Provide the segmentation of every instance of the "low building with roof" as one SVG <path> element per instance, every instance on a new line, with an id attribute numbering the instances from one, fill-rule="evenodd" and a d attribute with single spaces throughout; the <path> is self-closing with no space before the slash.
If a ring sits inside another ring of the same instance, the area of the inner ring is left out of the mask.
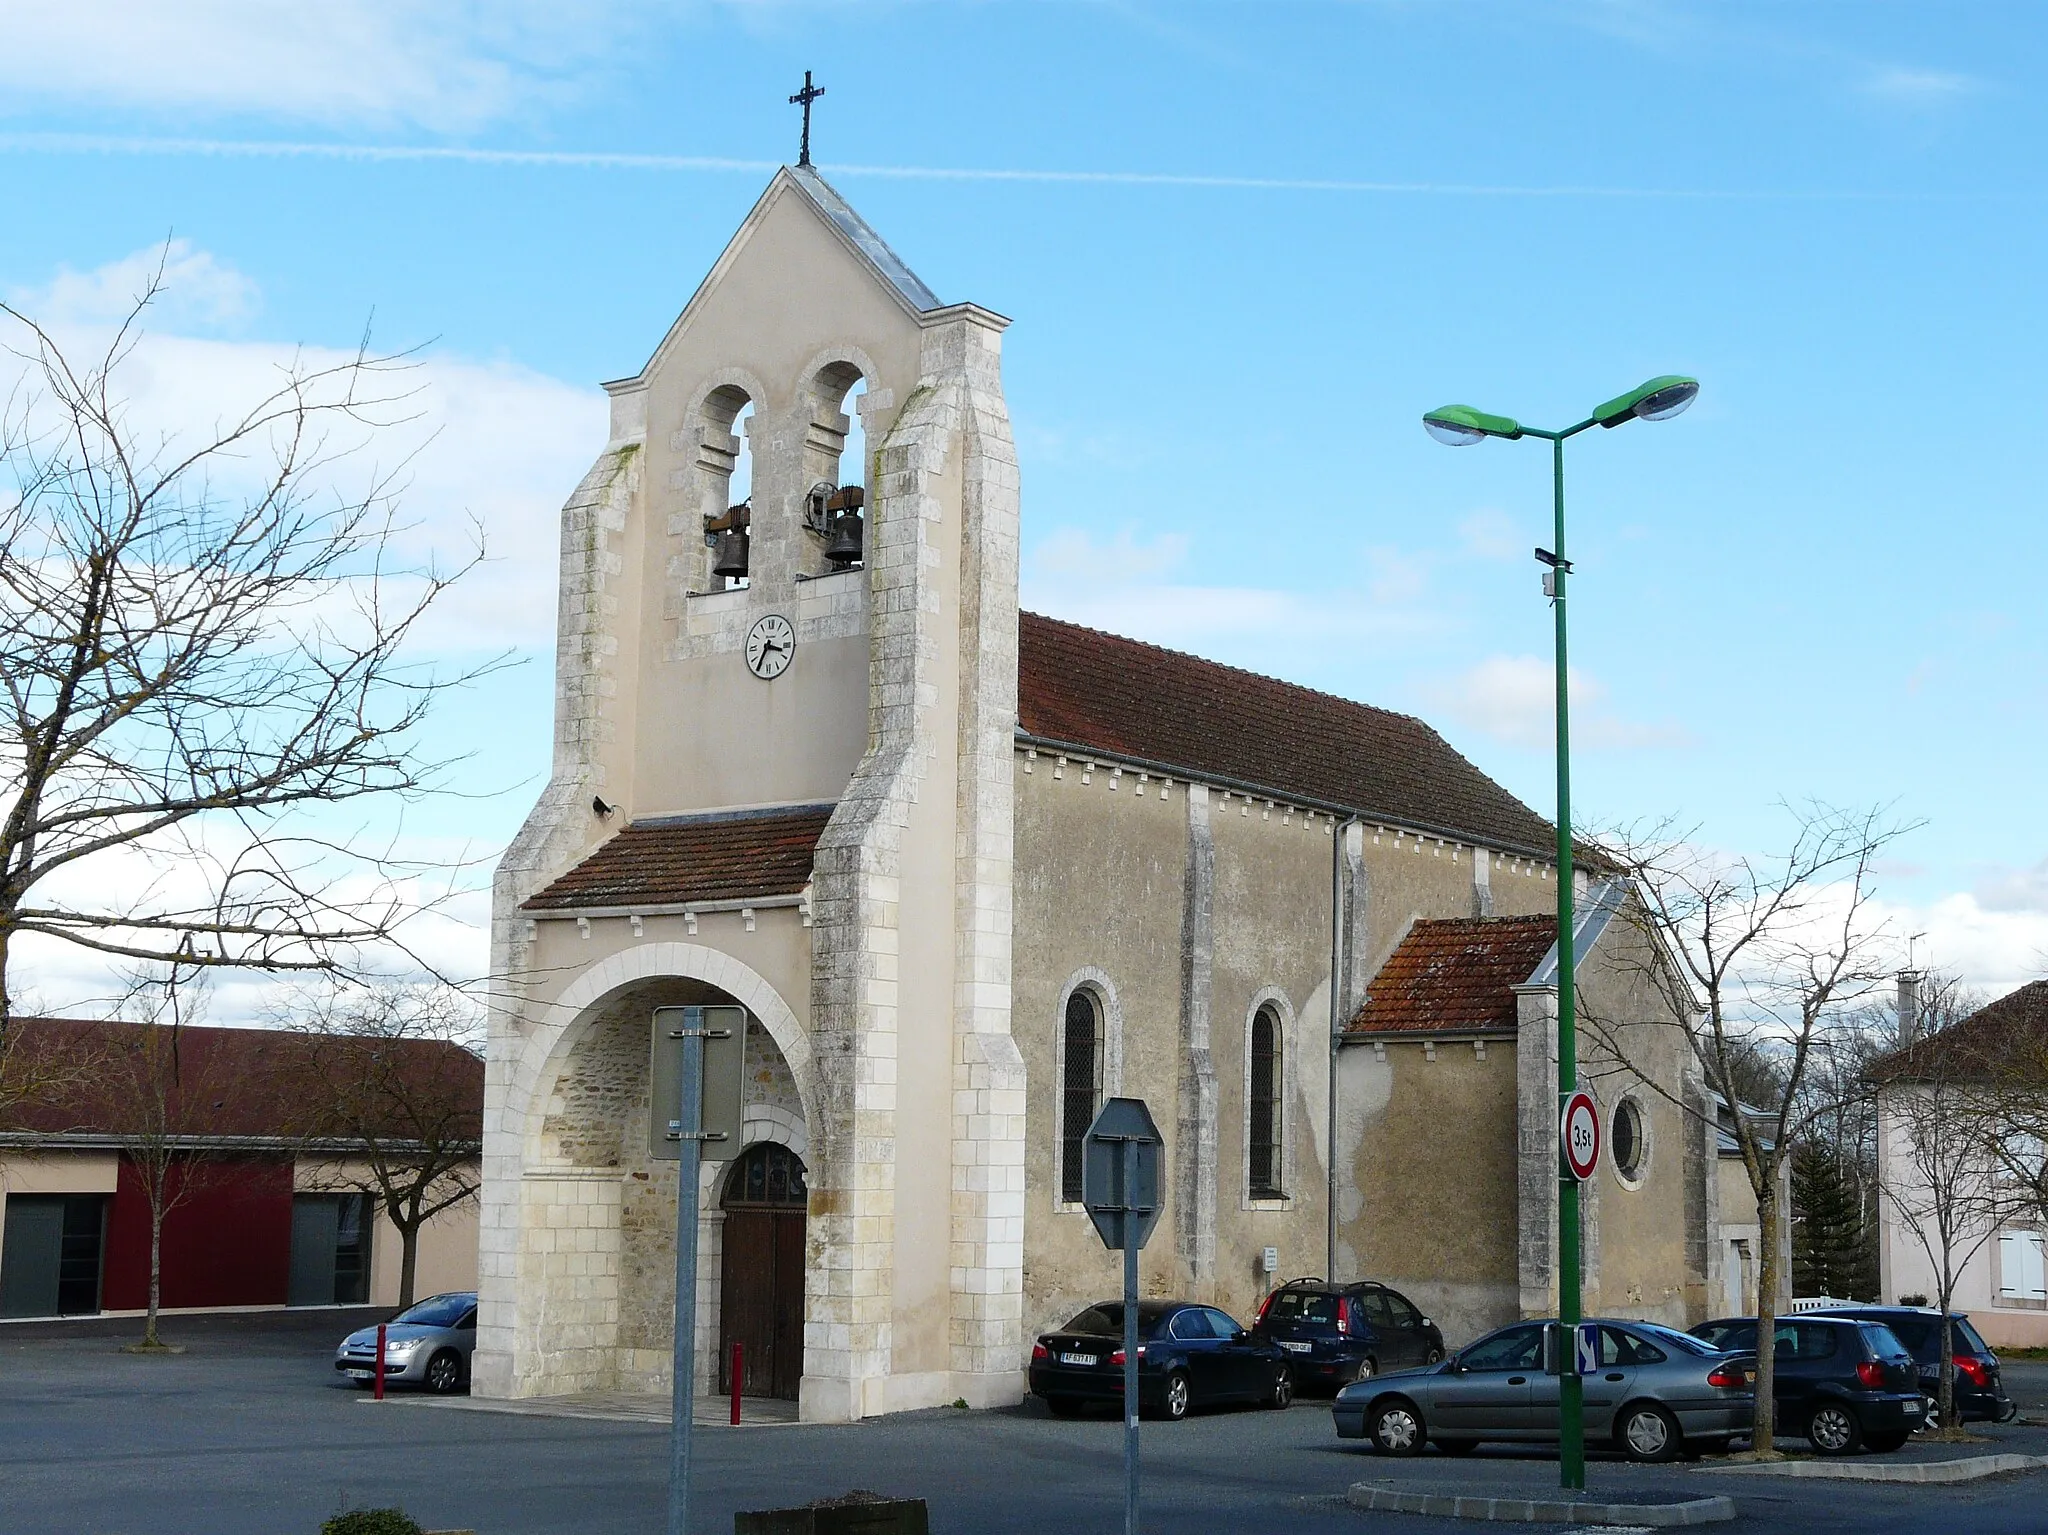
<path id="1" fill-rule="evenodd" d="M 563 511 L 553 777 L 497 870 L 476 1390 L 491 1396 L 666 1388 L 671 1355 L 677 1163 L 651 1155 L 650 1017 L 657 1006 L 736 1002 L 749 1014 L 739 1154 L 698 1168 L 698 1384 L 724 1389 L 732 1344 L 744 1345 L 744 1390 L 796 1396 L 805 1419 L 839 1420 L 948 1402 L 1014 1401 L 1033 1334 L 1120 1285 L 1081 1205 L 1080 1139 L 1107 1096 L 1144 1097 L 1168 1140 L 1167 1208 L 1142 1262 L 1143 1287 L 1250 1313 L 1277 1279 L 1324 1270 L 1397 1279 L 1470 1329 L 1548 1304 L 1557 1143 L 1543 997 L 1558 894 L 1553 829 L 1421 720 L 1018 609 L 1019 474 L 999 368 L 1005 318 L 975 304 L 942 304 L 812 167 L 781 169 L 641 372 L 611 384 L 611 439 Z M 1717 1264 L 1707 1141 L 1647 1108 L 1647 1189 L 1599 1195 L 1600 1297 L 1644 1316 L 1703 1315 Z M 1393 978 L 1443 919 L 1474 922 L 1484 955 L 1451 995 L 1416 994 L 1394 1024 Z M 1680 1100 L 1696 1091 L 1665 1029 L 1645 1027 L 1646 1072 Z"/>
<path id="2" fill-rule="evenodd" d="M 483 1062 L 458 1044 L 428 1039 L 368 1040 L 279 1030 L 17 1017 L 8 1024 L 10 1083 L 34 1090 L 0 1110 L 0 1319 L 138 1313 L 149 1305 L 151 1163 L 167 1166 L 159 1296 L 165 1312 L 398 1303 L 400 1293 L 401 1235 L 373 1197 L 369 1158 L 403 1163 L 407 1137 L 430 1119 L 440 1149 L 463 1160 L 458 1179 L 474 1188 L 483 1094 Z M 468 1197 L 429 1218 L 419 1233 L 414 1294 L 475 1288 L 478 1204 Z M 391 1101 L 358 1106 L 353 1132 L 337 1125 L 332 1109 L 351 1081 L 369 1083 Z M 360 1049 L 383 1052 L 374 1073 L 350 1072 Z"/>

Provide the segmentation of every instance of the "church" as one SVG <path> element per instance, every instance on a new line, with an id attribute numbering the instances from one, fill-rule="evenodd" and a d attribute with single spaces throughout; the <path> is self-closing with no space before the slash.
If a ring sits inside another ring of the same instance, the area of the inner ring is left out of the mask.
<path id="1" fill-rule="evenodd" d="M 656 1006 L 736 1002 L 748 1012 L 742 1147 L 698 1176 L 699 1387 L 720 1390 L 737 1340 L 747 1392 L 795 1399 L 810 1422 L 1020 1398 L 1032 1335 L 1120 1288 L 1120 1257 L 1104 1250 L 1080 1204 L 1080 1139 L 1106 1096 L 1143 1097 L 1167 1140 L 1168 1204 L 1141 1264 L 1145 1293 L 1205 1300 L 1248 1320 L 1271 1287 L 1299 1274 L 1383 1279 L 1429 1310 L 1451 1342 L 1556 1304 L 1556 878 L 1553 829 L 1419 720 L 1019 609 L 1020 477 L 1001 380 L 1002 314 L 937 296 L 806 160 L 780 170 L 640 373 L 610 384 L 610 439 L 562 512 L 552 777 L 496 871 L 475 1391 L 494 1397 L 668 1388 L 679 1163 L 649 1158 L 649 1021 Z M 1692 1322 L 1725 1305 L 1722 1149 L 1682 1033 L 1644 984 L 1624 889 L 1595 875 L 1579 889 L 1577 941 L 1586 1011 L 1617 1021 L 1583 1055 L 1614 1136 L 1583 1211 L 1588 1311 Z"/>

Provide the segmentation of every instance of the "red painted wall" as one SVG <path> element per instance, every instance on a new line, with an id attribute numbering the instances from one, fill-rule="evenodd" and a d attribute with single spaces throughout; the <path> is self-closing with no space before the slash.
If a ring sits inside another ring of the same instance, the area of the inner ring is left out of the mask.
<path id="1" fill-rule="evenodd" d="M 171 1187 L 185 1192 L 165 1220 L 162 1247 L 161 1304 L 164 1308 L 280 1304 L 287 1298 L 292 1220 L 293 1164 L 289 1158 L 198 1157 L 173 1169 Z M 132 1162 L 124 1156 L 108 1214 L 101 1304 L 108 1310 L 142 1309 L 148 1304 L 149 1216 L 145 1188 Z"/>

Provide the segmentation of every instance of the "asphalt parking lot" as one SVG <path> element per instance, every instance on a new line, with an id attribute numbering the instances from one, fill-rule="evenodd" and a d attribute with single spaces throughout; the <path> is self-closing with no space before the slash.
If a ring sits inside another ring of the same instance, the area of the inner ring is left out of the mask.
<path id="1" fill-rule="evenodd" d="M 475 1529 L 481 1535 L 654 1535 L 661 1530 L 667 1431 L 654 1425 L 468 1412 L 413 1398 L 376 1404 L 333 1378 L 330 1349 L 359 1315 L 332 1312 L 174 1320 L 166 1333 L 189 1348 L 177 1358 L 138 1358 L 117 1352 L 135 1326 L 105 1322 L 0 1326 L 0 1531 L 12 1535 L 311 1535 L 337 1507 L 400 1504 L 430 1527 Z M 1057 1422 L 1030 1406 L 1000 1413 L 930 1412 L 857 1425 L 703 1429 L 697 1439 L 697 1531 L 729 1533 L 735 1509 L 784 1506 L 861 1487 L 928 1498 L 939 1535 L 1117 1531 L 1121 1518 L 1121 1439 L 1115 1418 Z M 1393 1463 L 1334 1440 L 1325 1404 L 1303 1401 L 1287 1412 L 1225 1412 L 1145 1429 L 1146 1529 L 1256 1535 L 1515 1528 L 1356 1512 L 1341 1501 L 1350 1483 L 1368 1480 L 1433 1492 L 1452 1486 L 1525 1495 L 1555 1487 L 1555 1460 L 1509 1450 Z M 1593 1495 L 1616 1499 L 1730 1492 L 1745 1513 L 1735 1529 L 1917 1533 L 1936 1521 L 1988 1535 L 2039 1531 L 2048 1472 L 1943 1488 L 1741 1479 L 1705 1466 L 1643 1468 L 1602 1457 L 1590 1471 Z M 2048 1417 L 2048 1365 L 2018 1365 L 2011 1372 L 2021 1400 Z M 1988 1449 L 2048 1454 L 2048 1429 L 2000 1428 Z"/>

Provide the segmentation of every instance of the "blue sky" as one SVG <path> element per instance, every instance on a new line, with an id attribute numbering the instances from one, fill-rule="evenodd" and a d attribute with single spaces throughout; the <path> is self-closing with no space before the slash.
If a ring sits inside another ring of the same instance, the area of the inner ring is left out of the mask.
<path id="1" fill-rule="evenodd" d="M 371 319 L 382 342 L 426 346 L 438 438 L 421 464 L 412 504 L 427 533 L 453 541 L 480 517 L 499 559 L 442 633 L 449 648 L 507 642 L 533 658 L 450 708 L 443 739 L 474 751 L 456 800 L 413 831 L 487 851 L 513 830 L 546 770 L 554 513 L 604 436 L 597 381 L 635 372 L 797 136 L 788 94 L 814 69 L 820 166 L 939 293 L 1011 314 L 1005 375 L 1023 462 L 1027 604 L 1422 715 L 1538 809 L 1550 810 L 1548 622 L 1529 548 L 1548 539 L 1547 462 L 1535 442 L 1447 452 L 1418 429 L 1422 410 L 1455 399 L 1554 425 L 1657 372 L 1697 373 L 1705 387 L 1688 416 L 1579 439 L 1571 458 L 1578 807 L 1599 822 L 1670 814 L 1722 847 L 1765 850 L 1784 835 L 1783 798 L 1890 804 L 1926 826 L 1899 846 L 1881 887 L 1900 933 L 1927 932 L 1918 956 L 2002 989 L 2048 969 L 2048 655 L 2036 591 L 2048 554 L 2041 494 L 2044 12 L 2032 4 L 1260 0 L 1256 3 L 327 4 L 287 16 L 256 0 L 0 2 L 1 293 L 87 329 L 134 284 L 138 252 L 174 236 L 173 292 L 154 324 L 190 373 L 157 370 L 156 408 L 195 411 L 292 346 L 346 347 Z"/>

